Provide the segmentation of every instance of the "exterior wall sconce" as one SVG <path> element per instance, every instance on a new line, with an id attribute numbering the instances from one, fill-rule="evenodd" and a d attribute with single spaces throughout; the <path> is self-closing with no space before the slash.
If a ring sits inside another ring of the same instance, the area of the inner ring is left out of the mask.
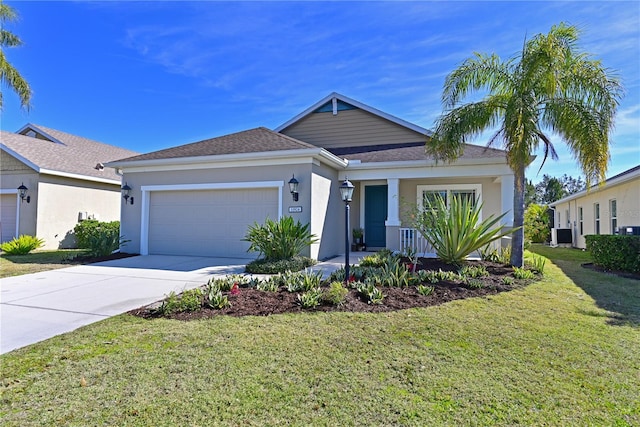
<path id="1" fill-rule="evenodd" d="M 295 179 L 295 175 L 293 175 L 292 179 L 288 182 L 290 190 L 291 195 L 292 193 L 293 201 L 297 202 L 299 198 L 298 187 L 299 182 Z"/>
<path id="2" fill-rule="evenodd" d="M 348 284 L 350 277 L 350 270 L 349 251 L 350 247 L 349 234 L 350 227 L 349 222 L 350 212 L 350 208 L 349 204 L 352 200 L 353 193 L 355 188 L 353 184 L 345 178 L 344 182 L 340 186 L 339 188 L 342 201 L 345 203 L 345 285 L 349 285 Z"/>
<path id="3" fill-rule="evenodd" d="M 27 203 L 30 203 L 30 199 L 31 199 L 29 195 L 27 195 L 28 188 L 23 184 L 25 183 L 21 183 L 21 184 L 17 189 L 19 193 L 19 196 L 22 202 L 24 202 L 26 200 Z"/>
<path id="4" fill-rule="evenodd" d="M 126 182 L 121 188 L 122 195 L 125 201 L 125 204 L 128 204 L 130 199 L 130 204 L 134 205 L 134 198 L 131 194 L 132 189 Z"/>

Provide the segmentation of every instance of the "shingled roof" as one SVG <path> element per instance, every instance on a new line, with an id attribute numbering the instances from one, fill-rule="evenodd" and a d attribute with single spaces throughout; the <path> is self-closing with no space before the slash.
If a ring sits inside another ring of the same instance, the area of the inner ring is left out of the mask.
<path id="1" fill-rule="evenodd" d="M 359 160 L 363 163 L 368 163 L 402 161 L 408 161 L 433 160 L 433 158 L 425 153 L 425 141 L 408 143 L 366 146 L 328 149 L 336 156 L 350 160 Z M 474 145 L 466 144 L 461 159 L 484 158 L 505 158 L 505 152 L 501 150 Z"/>
<path id="2" fill-rule="evenodd" d="M 122 178 L 111 168 L 99 168 L 98 165 L 120 158 L 138 154 L 137 152 L 106 144 L 39 125 L 28 124 L 17 133 L 0 131 L 0 146 L 3 152 L 12 156 L 38 172 L 55 174 L 59 173 L 84 176 L 90 179 L 95 179 L 120 182 Z M 31 132 L 35 132 L 35 136 L 28 136 Z"/>
<path id="3" fill-rule="evenodd" d="M 318 149 L 318 147 L 270 130 L 262 127 L 252 129 L 201 141 L 131 157 L 119 159 L 123 162 L 134 161 L 168 159 L 235 154 L 269 152 L 287 150 L 310 149 Z"/>

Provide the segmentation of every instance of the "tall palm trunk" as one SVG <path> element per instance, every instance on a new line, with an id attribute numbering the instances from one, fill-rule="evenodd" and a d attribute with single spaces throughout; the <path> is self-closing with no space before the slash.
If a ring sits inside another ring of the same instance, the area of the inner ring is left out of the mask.
<path id="1" fill-rule="evenodd" d="M 511 258 L 510 261 L 512 266 L 523 267 L 524 263 L 524 231 L 523 227 L 524 217 L 524 211 L 525 187 L 526 183 L 525 178 L 525 172 L 524 167 L 517 167 L 514 171 L 514 177 L 515 181 L 514 190 L 514 214 L 513 227 L 516 228 L 521 227 L 513 233 L 512 238 Z"/>

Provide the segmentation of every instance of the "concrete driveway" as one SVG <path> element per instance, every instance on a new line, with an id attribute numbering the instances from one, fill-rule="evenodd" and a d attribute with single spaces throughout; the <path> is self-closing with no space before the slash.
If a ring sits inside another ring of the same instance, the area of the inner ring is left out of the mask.
<path id="1" fill-rule="evenodd" d="M 8 352 L 76 329 L 82 326 L 161 300 L 173 290 L 177 293 L 205 284 L 210 277 L 243 273 L 246 264 L 250 259 L 150 255 L 141 256 L 0 279 L 0 354 Z M 310 270 L 322 272 L 325 279 L 332 272 L 344 266 L 344 255 L 317 264 Z M 357 264 L 366 253 L 353 253 L 349 263 Z"/>
<path id="2" fill-rule="evenodd" d="M 134 257 L 7 278 L 0 279 L 0 354 L 76 329 L 80 327 L 162 299 L 172 291 L 179 292 L 202 285 L 213 275 L 224 275 L 243 272 L 248 259 L 150 255 Z"/>

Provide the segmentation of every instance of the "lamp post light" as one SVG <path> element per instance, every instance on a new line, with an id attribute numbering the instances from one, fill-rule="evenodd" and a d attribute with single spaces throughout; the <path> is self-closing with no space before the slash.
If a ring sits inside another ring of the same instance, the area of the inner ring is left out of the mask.
<path id="1" fill-rule="evenodd" d="M 350 251 L 349 230 L 349 224 L 350 208 L 349 204 L 352 200 L 352 196 L 354 191 L 354 187 L 352 183 L 345 178 L 345 179 L 339 188 L 342 201 L 346 202 L 345 203 L 345 285 L 348 285 L 350 274 L 349 249 Z"/>

